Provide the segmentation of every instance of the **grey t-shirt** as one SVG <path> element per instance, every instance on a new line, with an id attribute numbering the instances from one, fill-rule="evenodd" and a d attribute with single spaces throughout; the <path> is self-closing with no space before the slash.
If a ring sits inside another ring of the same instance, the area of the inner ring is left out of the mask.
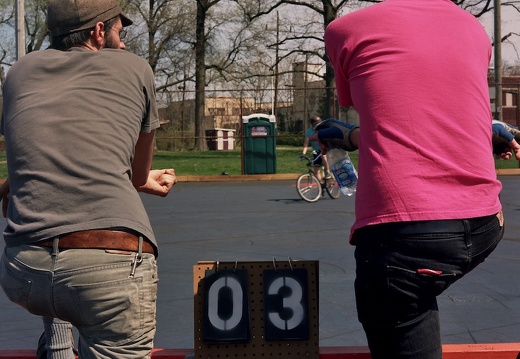
<path id="1" fill-rule="evenodd" d="M 3 90 L 4 104 L 1 130 L 5 137 L 11 194 L 4 237 L 8 246 L 48 239 L 64 233 L 82 230 L 121 227 L 138 231 L 156 244 L 149 220 L 139 195 L 131 183 L 131 165 L 139 132 L 149 132 L 159 127 L 153 72 L 145 60 L 131 53 L 117 49 L 104 49 L 98 52 L 74 47 L 71 51 L 46 50 L 34 52 L 24 56 L 9 70 Z"/>

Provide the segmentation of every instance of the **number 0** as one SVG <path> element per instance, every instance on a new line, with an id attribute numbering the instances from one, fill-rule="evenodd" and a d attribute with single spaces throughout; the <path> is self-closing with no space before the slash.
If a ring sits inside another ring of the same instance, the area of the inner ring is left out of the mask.
<path id="1" fill-rule="evenodd" d="M 250 339 L 248 300 L 248 293 L 247 270 L 238 269 L 236 270 L 222 270 L 218 272 L 207 271 L 205 278 L 205 301 L 204 324 L 204 339 L 209 342 L 244 342 Z"/>
<path id="2" fill-rule="evenodd" d="M 233 277 L 226 276 L 218 279 L 211 286 L 208 293 L 208 317 L 212 325 L 217 329 L 225 331 L 234 329 L 239 323 L 242 318 L 243 305 L 242 307 L 243 299 L 243 291 L 239 282 Z M 225 288 L 230 288 L 232 295 L 232 314 L 230 318 L 226 319 L 222 319 L 219 315 L 218 311 L 219 301 L 219 292 Z"/>

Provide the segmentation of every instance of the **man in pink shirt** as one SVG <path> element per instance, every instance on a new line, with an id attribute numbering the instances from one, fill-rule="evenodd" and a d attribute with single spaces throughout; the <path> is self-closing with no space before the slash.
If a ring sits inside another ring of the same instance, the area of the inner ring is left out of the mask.
<path id="1" fill-rule="evenodd" d="M 354 106 L 360 116 L 360 128 L 331 120 L 324 121 L 316 135 L 324 150 L 334 146 L 352 150 L 359 148 L 358 181 L 356 197 L 356 220 L 351 230 L 351 243 L 356 245 L 355 257 L 357 266 L 355 286 L 358 316 L 365 330 L 373 358 L 441 359 L 442 355 L 438 311 L 436 297 L 450 285 L 481 263 L 497 246 L 503 235 L 503 225 L 499 195 L 502 186 L 496 177 L 492 152 L 490 103 L 488 94 L 487 71 L 492 50 L 490 41 L 480 23 L 469 13 L 459 8 L 448 0 L 387 0 L 338 18 L 327 27 L 325 34 L 326 49 L 335 71 L 336 84 L 340 105 L 344 107 Z"/>

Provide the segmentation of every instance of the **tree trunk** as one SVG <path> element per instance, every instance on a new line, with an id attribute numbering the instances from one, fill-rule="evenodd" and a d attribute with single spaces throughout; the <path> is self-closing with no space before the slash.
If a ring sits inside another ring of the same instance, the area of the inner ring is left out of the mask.
<path id="1" fill-rule="evenodd" d="M 324 78 L 325 82 L 326 93 L 325 108 L 326 114 L 326 118 L 338 118 L 339 114 L 339 109 L 334 107 L 335 102 L 334 99 L 334 92 L 333 88 L 334 78 L 334 70 L 329 58 L 325 49 L 323 60 L 325 61 L 326 66 L 326 70 Z M 334 7 L 330 0 L 322 0 L 324 12 L 323 11 L 324 31 L 326 28 L 337 16 L 338 9 Z"/>
<path id="2" fill-rule="evenodd" d="M 195 87 L 196 91 L 195 96 L 195 149 L 200 151 L 205 150 L 204 132 L 203 123 L 204 125 L 205 107 L 205 74 L 206 70 L 205 63 L 205 50 L 206 46 L 205 29 L 205 23 L 207 8 L 207 0 L 197 0 L 196 36 L 195 55 Z"/>

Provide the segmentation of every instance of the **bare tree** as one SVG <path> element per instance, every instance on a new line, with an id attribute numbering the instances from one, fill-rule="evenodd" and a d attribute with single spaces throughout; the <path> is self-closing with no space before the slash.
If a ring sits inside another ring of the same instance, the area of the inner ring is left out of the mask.
<path id="1" fill-rule="evenodd" d="M 203 123 L 205 112 L 205 95 L 206 73 L 206 66 L 205 62 L 207 38 L 206 35 L 206 19 L 209 9 L 219 3 L 222 0 L 196 0 L 197 4 L 196 21 L 195 59 L 195 133 L 196 137 L 195 144 L 195 148 L 202 151 L 205 147 L 203 139 Z"/>
<path id="2" fill-rule="evenodd" d="M 286 0 L 286 3 L 299 6 L 303 6 L 319 15 L 322 20 L 321 35 L 316 35 L 315 33 L 303 34 L 294 38 L 295 39 L 306 38 L 313 42 L 322 42 L 322 34 L 327 26 L 338 17 L 341 11 L 349 4 L 349 0 L 344 0 L 336 1 L 332 0 L 310 1 L 306 2 L 302 1 L 296 1 Z M 320 47 L 317 46 L 305 51 L 306 56 L 310 55 L 321 58 L 325 63 L 326 69 L 323 77 L 325 82 L 326 95 L 325 100 L 325 117 L 332 117 L 333 113 L 335 112 L 333 108 L 334 100 L 333 84 L 334 78 L 334 71 L 324 47 L 324 42 Z"/>
<path id="3" fill-rule="evenodd" d="M 250 40 L 253 35 L 251 31 L 255 19 L 251 18 L 244 21 L 240 7 L 258 2 L 254 0 L 244 0 L 240 3 L 230 0 L 197 0 L 197 9 L 195 37 L 195 131 L 196 137 L 195 148 L 201 150 L 205 148 L 204 133 L 205 88 L 210 82 L 221 81 L 230 81 L 236 78 L 236 64 L 247 62 L 251 49 Z"/>
<path id="4" fill-rule="evenodd" d="M 296 63 L 297 61 L 325 63 L 325 72 L 322 76 L 305 66 L 303 71 L 310 71 L 314 75 L 318 75 L 324 79 L 326 91 L 325 110 L 325 116 L 330 117 L 334 111 L 333 106 L 334 100 L 333 84 L 334 76 L 333 69 L 328 59 L 323 41 L 323 33 L 328 24 L 338 17 L 344 8 L 358 6 L 359 1 L 350 0 L 276 0 L 269 2 L 255 2 L 256 6 L 242 6 L 244 17 L 251 20 L 270 15 L 271 23 L 276 9 L 276 32 L 270 31 L 274 35 L 267 39 L 266 34 L 258 36 L 259 41 L 267 41 L 266 52 L 275 51 L 274 60 L 268 56 L 271 61 L 270 65 L 264 62 L 265 68 L 271 71 L 270 75 L 275 77 L 274 87 L 278 90 L 278 76 L 284 74 L 279 71 L 279 66 L 284 62 Z M 278 13 L 282 13 L 281 22 L 278 18 Z M 289 69 L 285 71 L 293 71 Z"/>
<path id="5" fill-rule="evenodd" d="M 25 7 L 25 22 L 26 44 L 26 52 L 29 53 L 33 51 L 40 50 L 44 46 L 47 34 L 46 17 L 46 12 L 47 0 L 34 0 L 27 3 Z"/>
<path id="6" fill-rule="evenodd" d="M 5 79 L 5 72 L 4 67 L 10 66 L 14 60 L 15 53 L 14 52 L 15 45 L 14 42 L 14 38 L 11 34 L 13 30 L 12 24 L 14 20 L 14 8 L 12 4 L 8 5 L 6 4 L 0 8 L 0 38 L 5 40 L 0 42 L 0 84 L 3 86 Z"/>
<path id="7" fill-rule="evenodd" d="M 130 0 L 123 4 L 125 10 L 131 15 L 135 24 L 129 28 L 129 37 L 126 43 L 127 49 L 147 59 L 156 76 L 158 90 L 173 88 L 192 76 L 186 69 L 193 66 L 192 55 L 192 20 L 195 15 L 194 9 L 189 0 L 168 1 L 162 0 L 149 0 L 144 2 L 137 0 Z"/>

